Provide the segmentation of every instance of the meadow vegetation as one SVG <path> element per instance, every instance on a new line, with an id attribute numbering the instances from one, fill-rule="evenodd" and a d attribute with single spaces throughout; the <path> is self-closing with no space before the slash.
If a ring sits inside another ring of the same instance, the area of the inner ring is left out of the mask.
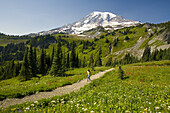
<path id="1" fill-rule="evenodd" d="M 170 78 L 170 49 L 158 50 L 153 50 L 151 53 L 151 46 L 160 46 L 170 42 L 169 39 L 165 39 L 168 35 L 170 27 L 169 26 L 170 22 L 155 25 L 153 24 L 142 24 L 135 27 L 130 27 L 112 31 L 107 31 L 102 27 L 98 27 L 85 32 L 83 34 L 93 35 L 97 34 L 97 31 L 101 32 L 93 39 L 81 36 L 62 34 L 57 34 L 51 35 L 30 37 L 26 36 L 21 37 L 17 36 L 9 36 L 0 33 L 0 100 L 8 98 L 18 98 L 44 91 L 50 91 L 58 87 L 72 84 L 87 77 L 86 73 L 87 69 L 91 68 L 93 69 L 92 74 L 108 69 L 110 67 L 94 67 L 97 66 L 114 66 L 125 65 L 120 68 L 116 67 L 116 70 L 109 72 L 99 79 L 93 81 L 76 93 L 72 93 L 67 95 L 22 104 L 13 106 L 7 109 L 2 110 L 2 112 L 49 112 L 92 112 L 90 113 L 99 112 L 135 112 L 170 112 L 169 97 L 170 89 L 169 84 Z M 130 53 L 113 54 L 114 52 L 118 52 L 133 47 L 140 38 L 143 42 L 138 49 L 144 49 L 141 59 L 139 59 Z M 164 37 L 160 40 L 156 40 L 149 44 L 149 41 L 160 35 Z M 165 61 L 158 61 L 160 60 L 167 60 Z"/>
<path id="2" fill-rule="evenodd" d="M 93 113 L 100 112 L 98 113 L 109 112 L 123 112 L 128 113 L 135 112 L 133 113 L 144 112 L 166 112 L 166 113 L 170 112 L 169 98 L 170 88 L 169 84 L 170 78 L 170 66 L 137 66 L 127 65 L 121 67 L 124 72 L 124 79 L 122 81 L 119 77 L 118 67 L 114 70 L 105 74 L 104 76 L 91 82 L 90 84 L 80 89 L 80 91 L 62 96 L 57 96 L 49 99 L 45 99 L 33 102 L 31 102 L 13 106 L 4 110 L 6 112 L 15 112 L 19 111 L 32 112 L 48 112 L 46 113 L 63 112 L 70 113 L 80 112 L 84 113 L 89 112 Z"/>
<path id="3" fill-rule="evenodd" d="M 91 68 L 75 68 L 75 69 L 67 71 L 64 77 L 54 77 L 49 75 L 43 76 L 39 74 L 38 77 L 34 77 L 30 80 L 27 81 L 23 81 L 19 80 L 19 77 L 12 78 L 7 80 L 0 81 L 0 100 L 2 100 L 6 98 L 19 98 L 36 93 L 37 92 L 46 91 L 50 91 L 58 87 L 64 86 L 66 85 L 70 85 L 76 82 L 85 78 L 87 78 L 87 76 L 86 71 Z M 91 74 L 99 73 L 97 72 L 103 71 L 109 68 L 110 67 L 95 67 L 95 70 L 91 72 L 93 73 Z"/>

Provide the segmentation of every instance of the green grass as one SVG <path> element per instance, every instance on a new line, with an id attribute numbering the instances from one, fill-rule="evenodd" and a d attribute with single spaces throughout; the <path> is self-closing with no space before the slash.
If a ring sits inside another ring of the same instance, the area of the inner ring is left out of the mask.
<path id="1" fill-rule="evenodd" d="M 154 65 L 161 66 L 170 65 L 170 60 L 166 60 L 164 61 L 153 61 L 141 63 L 139 63 L 129 64 L 132 66 L 156 66 Z"/>
<path id="2" fill-rule="evenodd" d="M 161 40 L 157 40 L 151 44 L 150 45 L 150 46 L 154 46 L 154 44 L 157 48 L 158 47 L 162 45 L 165 45 L 165 42 L 162 42 Z"/>
<path id="3" fill-rule="evenodd" d="M 14 43 L 19 43 L 28 41 L 28 39 L 10 39 L 0 38 L 0 46 L 6 46 L 7 44 Z"/>
<path id="4" fill-rule="evenodd" d="M 130 113 L 135 112 L 133 113 L 146 112 L 162 112 L 166 113 L 170 112 L 170 107 L 169 98 L 170 88 L 169 84 L 170 78 L 170 66 L 134 66 L 128 65 L 121 68 L 124 70 L 125 77 L 128 79 L 120 80 L 118 75 L 117 68 L 113 71 L 107 73 L 102 77 L 98 79 L 93 81 L 88 85 L 82 88 L 78 92 L 69 94 L 63 96 L 59 96 L 48 99 L 38 100 L 40 101 L 31 102 L 13 106 L 7 109 L 3 110 L 3 112 L 16 112 L 17 110 L 29 112 L 43 112 L 52 113 L 56 112 L 73 113 L 79 112 L 84 113 L 94 113 L 92 112 L 99 113 L 106 112 Z"/>
<path id="5" fill-rule="evenodd" d="M 129 33 L 126 35 L 118 33 L 119 31 L 123 32 L 127 29 L 126 28 L 119 30 L 115 33 L 117 33 L 116 37 L 118 37 L 119 41 L 116 47 L 113 48 L 113 52 L 115 52 L 125 49 L 132 47 L 136 44 L 138 39 L 141 37 L 145 37 L 147 33 L 143 31 L 146 29 L 144 27 L 140 28 L 135 28 L 137 27 L 133 28 L 130 28 L 130 30 L 132 33 Z M 124 42 L 124 40 L 126 36 L 127 36 L 131 39 L 126 42 Z M 111 38 L 109 35 L 108 38 Z M 133 33 L 134 31 L 135 33 L 134 35 Z M 115 39 L 114 37 L 113 40 Z"/>
<path id="6" fill-rule="evenodd" d="M 44 76 L 39 79 L 40 78 L 32 78 L 31 80 L 22 82 L 18 80 L 18 77 L 6 80 L 0 81 L 0 100 L 7 98 L 20 97 L 24 97 L 24 96 L 33 94 L 37 92 L 44 91 L 50 91 L 58 87 L 64 86 L 65 85 L 72 84 L 87 77 L 86 72 L 89 68 L 80 68 L 72 70 L 66 72 L 67 76 L 65 77 L 53 77 L 49 75 Z M 102 71 L 107 69 L 110 67 L 95 67 L 95 71 L 92 71 L 92 74 L 99 73 L 97 72 Z"/>

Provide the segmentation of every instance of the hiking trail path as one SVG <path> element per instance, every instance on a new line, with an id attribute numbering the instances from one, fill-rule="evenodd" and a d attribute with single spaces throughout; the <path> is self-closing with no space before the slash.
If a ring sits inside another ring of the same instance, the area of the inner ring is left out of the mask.
<path id="1" fill-rule="evenodd" d="M 21 104 L 25 102 L 30 102 L 37 101 L 37 100 L 50 98 L 54 96 L 60 96 L 66 94 L 68 94 L 74 91 L 75 92 L 79 90 L 81 88 L 90 83 L 91 82 L 87 82 L 87 79 L 83 79 L 83 80 L 77 82 L 71 85 L 67 85 L 62 87 L 59 87 L 51 91 L 47 92 L 40 92 L 32 95 L 26 96 L 22 98 L 8 98 L 1 101 L 0 102 L 0 108 L 8 108 L 10 106 L 17 104 Z M 97 73 L 96 74 L 91 76 L 90 79 L 93 80 L 94 80 L 104 75 L 105 73 L 110 71 L 114 69 L 115 68 L 113 68 Z"/>

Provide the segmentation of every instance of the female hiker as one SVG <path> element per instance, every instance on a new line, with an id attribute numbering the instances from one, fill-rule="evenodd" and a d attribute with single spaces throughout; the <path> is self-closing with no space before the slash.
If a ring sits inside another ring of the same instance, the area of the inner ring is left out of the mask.
<path id="1" fill-rule="evenodd" d="M 91 73 L 89 69 L 88 68 L 87 74 L 88 76 L 87 81 L 90 80 L 91 82 L 90 77 Z"/>

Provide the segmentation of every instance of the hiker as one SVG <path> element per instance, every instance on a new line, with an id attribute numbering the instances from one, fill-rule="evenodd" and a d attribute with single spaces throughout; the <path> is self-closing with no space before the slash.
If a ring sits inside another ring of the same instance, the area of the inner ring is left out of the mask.
<path id="1" fill-rule="evenodd" d="M 88 76 L 87 81 L 90 80 L 91 82 L 90 78 L 90 75 L 91 73 L 89 69 L 88 68 L 87 74 Z"/>

